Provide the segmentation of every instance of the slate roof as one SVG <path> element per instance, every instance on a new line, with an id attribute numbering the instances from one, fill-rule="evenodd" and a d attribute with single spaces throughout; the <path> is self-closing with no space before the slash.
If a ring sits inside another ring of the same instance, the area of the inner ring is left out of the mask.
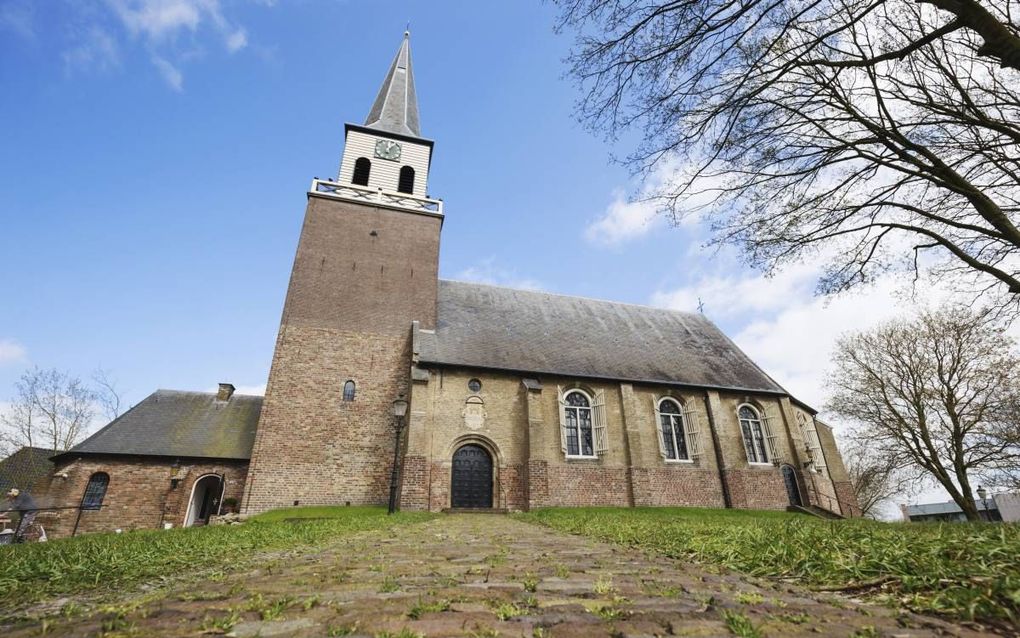
<path id="1" fill-rule="evenodd" d="M 231 459 L 250 459 L 256 428 L 264 397 L 234 394 L 228 401 L 218 401 L 215 393 L 158 390 L 81 443 L 60 456 L 82 454 L 114 454 Z"/>
<path id="2" fill-rule="evenodd" d="M 438 294 L 438 323 L 435 331 L 419 331 L 417 335 L 420 363 L 475 367 L 588 378 L 602 378 L 787 394 L 785 390 L 767 375 L 723 333 L 701 314 L 462 282 L 440 280 Z"/>
<path id="3" fill-rule="evenodd" d="M 30 492 L 33 485 L 53 471 L 53 465 L 49 459 L 54 453 L 53 449 L 24 446 L 5 459 L 0 460 L 0 495 L 4 494 L 10 489 L 16 487 L 22 490 Z"/>
<path id="4" fill-rule="evenodd" d="M 955 514 L 963 514 L 962 508 L 954 501 L 949 501 L 945 502 L 910 505 L 906 505 L 906 512 L 908 516 L 925 516 Z M 991 510 L 998 510 L 997 505 L 993 497 L 988 499 L 989 503 L 982 502 L 982 499 L 975 499 L 975 506 L 978 511 Z"/>
<path id="5" fill-rule="evenodd" d="M 365 122 L 367 127 L 399 134 L 420 137 L 419 114 L 409 47 L 409 32 L 405 32 L 404 38 L 368 115 Z"/>

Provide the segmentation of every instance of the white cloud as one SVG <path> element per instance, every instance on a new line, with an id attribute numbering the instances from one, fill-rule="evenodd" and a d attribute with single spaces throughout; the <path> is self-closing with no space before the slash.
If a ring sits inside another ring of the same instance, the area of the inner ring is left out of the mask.
<path id="1" fill-rule="evenodd" d="M 691 175 L 698 165 L 674 158 L 661 161 L 650 174 L 644 177 L 633 195 L 628 196 L 625 189 L 617 188 L 612 193 L 612 200 L 603 213 L 588 225 L 585 235 L 587 240 L 597 245 L 614 246 L 639 238 L 669 222 L 680 225 L 694 225 L 701 221 L 700 216 L 715 200 L 717 190 L 722 184 L 723 178 L 718 176 L 698 177 L 682 202 L 667 212 L 662 211 L 665 203 L 656 196 L 662 192 L 677 192 Z"/>
<path id="2" fill-rule="evenodd" d="M 496 285 L 519 289 L 532 290 L 545 290 L 545 286 L 540 281 L 520 276 L 515 269 L 509 269 L 496 265 L 494 257 L 489 257 L 475 265 L 461 271 L 455 275 L 455 279 L 491 285 Z"/>
<path id="3" fill-rule="evenodd" d="M 27 353 L 26 349 L 19 343 L 11 339 L 0 339 L 0 365 L 18 363 L 25 360 Z"/>
<path id="4" fill-rule="evenodd" d="M 124 29 L 132 40 L 140 40 L 161 76 L 174 91 L 182 91 L 184 76 L 182 64 L 186 60 L 201 56 L 206 48 L 202 40 L 210 35 L 218 40 L 226 51 L 233 54 L 247 47 L 249 43 L 247 30 L 224 16 L 221 0 L 105 0 L 104 6 Z M 90 26 L 85 29 L 86 36 L 63 54 L 67 68 L 93 68 L 106 69 L 120 65 L 120 41 L 102 27 L 102 18 L 93 11 L 82 8 L 80 17 Z M 13 25 L 27 25 L 21 14 L 4 7 L 0 12 L 0 27 L 8 21 Z M 183 46 L 178 42 L 183 38 L 187 38 Z"/>
<path id="5" fill-rule="evenodd" d="M 585 231 L 585 238 L 592 243 L 603 245 L 615 245 L 642 236 L 651 230 L 653 226 L 662 221 L 653 202 L 647 200 L 630 201 L 622 189 L 616 189 L 613 193 L 613 199 L 602 216 L 590 223 Z"/>
<path id="6" fill-rule="evenodd" d="M 757 316 L 769 312 L 776 312 L 789 306 L 792 299 L 810 297 L 818 274 L 817 268 L 811 265 L 797 264 L 788 267 L 770 278 L 757 274 L 704 275 L 690 285 L 666 291 L 653 292 L 651 301 L 653 305 L 688 311 L 696 311 L 700 304 L 704 304 L 704 311 L 710 316 L 720 318 Z M 734 267 L 727 270 L 739 270 Z"/>
<path id="7" fill-rule="evenodd" d="M 247 35 L 244 29 L 238 29 L 227 37 L 226 45 L 229 52 L 234 53 L 244 48 L 247 44 Z"/>
<path id="8" fill-rule="evenodd" d="M 78 45 L 64 52 L 63 57 L 66 70 L 70 72 L 77 70 L 91 70 L 106 71 L 120 66 L 120 54 L 116 40 L 106 31 L 98 26 L 92 26 L 81 35 Z"/>
<path id="9" fill-rule="evenodd" d="M 153 56 L 153 62 L 166 82 L 174 91 L 179 92 L 183 91 L 183 74 L 172 63 L 161 57 L 157 56 Z"/>

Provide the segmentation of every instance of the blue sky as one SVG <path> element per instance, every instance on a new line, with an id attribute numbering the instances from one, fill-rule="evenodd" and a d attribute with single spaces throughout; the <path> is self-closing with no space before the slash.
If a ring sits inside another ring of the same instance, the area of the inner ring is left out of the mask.
<path id="1" fill-rule="evenodd" d="M 771 280 L 744 267 L 737 253 L 702 251 L 706 230 L 696 222 L 673 229 L 642 205 L 627 203 L 642 187 L 609 157 L 626 154 L 637 137 L 610 144 L 580 127 L 571 113 L 578 90 L 563 76 L 570 37 L 553 33 L 554 8 L 544 2 L 366 2 L 317 0 L 0 0 L 0 269 L 0 402 L 10 399 L 17 378 L 28 366 L 57 367 L 86 377 L 97 365 L 109 370 L 132 405 L 157 388 L 207 390 L 224 380 L 254 391 L 265 383 L 310 179 L 337 172 L 344 121 L 362 122 L 409 21 L 423 134 L 437 141 L 428 190 L 447 205 L 440 265 L 441 276 L 690 310 L 702 299 L 706 313 L 790 392 L 821 408 L 829 349 L 837 335 L 898 313 L 891 280 L 853 297 L 828 301 L 812 296 L 817 265 L 795 263 Z"/>

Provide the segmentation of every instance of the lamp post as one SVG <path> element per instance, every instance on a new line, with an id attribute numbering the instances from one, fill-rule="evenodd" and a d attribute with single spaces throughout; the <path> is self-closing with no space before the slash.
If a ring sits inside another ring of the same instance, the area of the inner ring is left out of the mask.
<path id="1" fill-rule="evenodd" d="M 978 498 L 982 501 L 984 508 L 984 516 L 986 521 L 991 521 L 991 514 L 988 509 L 987 498 L 987 491 L 984 487 L 979 485 L 978 489 L 976 490 Z"/>
<path id="2" fill-rule="evenodd" d="M 408 407 L 408 403 L 402 395 L 392 402 L 392 414 L 394 418 L 395 441 L 394 458 L 392 466 L 388 514 L 394 513 L 396 509 L 397 488 L 399 455 L 402 430 L 404 425 L 404 418 Z"/>

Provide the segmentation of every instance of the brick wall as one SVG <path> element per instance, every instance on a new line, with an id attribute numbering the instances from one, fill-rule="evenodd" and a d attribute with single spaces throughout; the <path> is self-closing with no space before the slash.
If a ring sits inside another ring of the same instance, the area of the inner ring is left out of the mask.
<path id="1" fill-rule="evenodd" d="M 97 472 L 105 472 L 111 478 L 100 510 L 83 511 L 78 522 L 78 534 L 124 530 L 161 528 L 165 522 L 177 527 L 184 525 L 193 486 L 198 479 L 209 474 L 223 474 L 225 481 L 223 499 L 232 498 L 240 500 L 246 476 L 247 461 L 183 460 L 175 467 L 173 459 L 130 457 L 90 457 L 73 459 L 58 466 L 46 489 L 46 498 L 39 506 L 78 508 L 90 477 Z M 78 516 L 77 508 L 55 512 L 41 512 L 36 520 L 44 526 L 50 538 L 71 536 Z M 171 476 L 179 477 L 180 481 L 176 488 L 171 487 Z M 67 479 L 58 478 L 66 472 Z"/>
<path id="2" fill-rule="evenodd" d="M 724 476 L 729 488 L 732 506 L 736 508 L 784 510 L 791 504 L 779 468 L 764 467 L 751 469 L 733 469 L 724 471 Z"/>
<path id="3" fill-rule="evenodd" d="M 548 489 L 544 502 L 533 503 L 539 507 L 630 506 L 629 491 L 629 471 L 625 468 L 600 466 L 595 463 L 586 461 L 576 461 L 568 465 L 550 464 L 546 469 Z"/>
<path id="4" fill-rule="evenodd" d="M 435 325 L 440 218 L 311 196 L 295 259 L 253 452 L 249 482 L 245 492 L 244 511 L 251 513 L 295 504 L 383 504 L 387 502 L 394 441 L 390 403 L 400 395 L 407 395 L 411 352 L 410 336 L 412 320 L 429 329 Z M 357 383 L 354 402 L 341 401 L 345 381 Z"/>
<path id="5" fill-rule="evenodd" d="M 706 507 L 724 507 L 724 502 L 720 480 L 716 471 L 675 465 L 671 467 L 641 468 L 634 468 L 632 472 L 635 489 L 635 506 L 683 506 Z M 645 485 L 644 489 L 639 494 L 638 485 Z"/>
<path id="6" fill-rule="evenodd" d="M 281 332 L 254 446 L 244 512 L 253 513 L 273 508 L 303 505 L 383 504 L 387 503 L 395 437 L 390 403 L 407 389 L 406 371 L 409 358 L 409 336 L 403 337 L 366 334 L 300 326 L 286 326 Z M 342 401 L 343 386 L 348 378 L 356 382 L 355 400 Z"/>

